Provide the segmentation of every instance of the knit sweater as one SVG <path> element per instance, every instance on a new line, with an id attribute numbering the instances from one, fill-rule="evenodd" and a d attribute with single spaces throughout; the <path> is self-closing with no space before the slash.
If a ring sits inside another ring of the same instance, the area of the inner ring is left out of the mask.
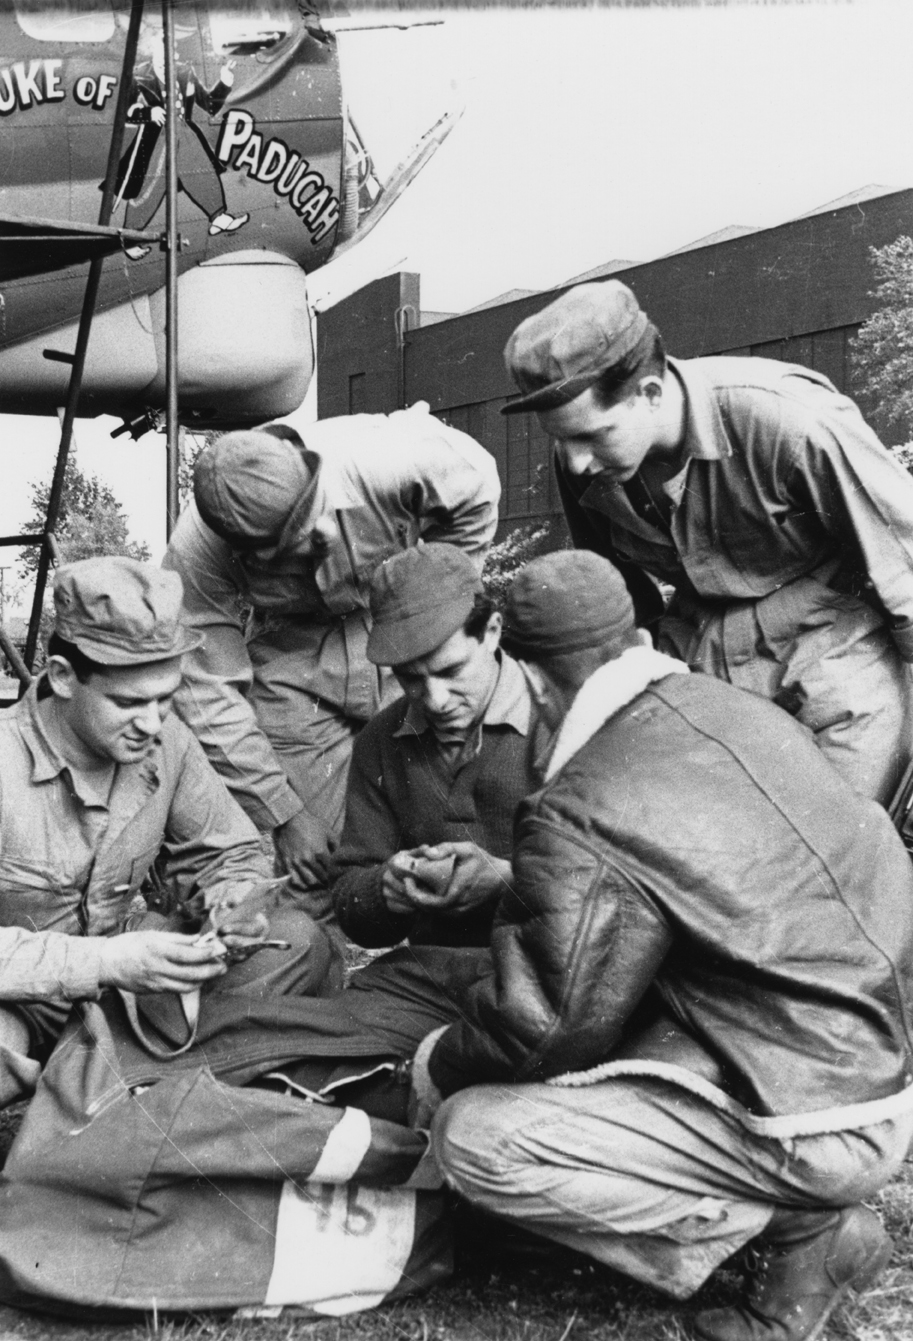
<path id="1" fill-rule="evenodd" d="M 421 911 L 409 915 L 389 912 L 381 890 L 383 867 L 392 854 L 421 845 L 452 841 L 472 841 L 498 859 L 511 859 L 513 817 L 518 804 L 541 783 L 533 762 L 541 750 L 542 734 L 533 721 L 525 685 L 521 690 L 526 711 L 504 713 L 498 706 L 511 697 L 516 702 L 521 673 L 515 662 L 502 653 L 499 685 L 483 721 L 481 747 L 475 756 L 454 771 L 445 761 L 430 729 L 416 729 L 407 701 L 401 698 L 376 715 L 356 738 L 348 784 L 346 821 L 332 872 L 332 896 L 340 926 L 355 943 L 370 947 L 389 946 L 408 938 L 411 943 L 458 946 L 488 945 L 496 901 L 457 916 Z"/>

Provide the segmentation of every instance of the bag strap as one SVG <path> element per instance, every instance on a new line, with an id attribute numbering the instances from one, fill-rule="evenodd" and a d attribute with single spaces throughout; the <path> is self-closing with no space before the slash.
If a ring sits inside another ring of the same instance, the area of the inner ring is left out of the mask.
<path id="1" fill-rule="evenodd" d="M 199 1015 L 199 989 L 185 995 L 196 998 L 189 1011 L 182 996 L 181 1002 L 190 1030 L 190 1035 L 186 1042 L 173 1048 L 161 1045 L 148 1037 L 141 1019 L 137 1002 L 136 994 L 131 991 L 117 988 L 117 992 L 120 997 L 136 1041 L 151 1055 L 157 1059 L 168 1061 L 181 1055 L 190 1049 L 196 1041 Z"/>

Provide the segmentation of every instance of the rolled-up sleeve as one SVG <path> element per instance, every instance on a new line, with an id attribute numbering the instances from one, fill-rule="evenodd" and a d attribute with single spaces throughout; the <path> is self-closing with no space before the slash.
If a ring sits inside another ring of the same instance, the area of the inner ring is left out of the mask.
<path id="1" fill-rule="evenodd" d="M 247 814 L 260 830 L 269 831 L 301 811 L 303 807 L 264 732 L 260 728 L 247 697 L 253 681 L 253 671 L 245 642 L 238 588 L 231 578 L 232 554 L 227 544 L 205 527 L 192 503 L 181 515 L 162 564 L 179 574 L 183 582 L 185 623 L 205 636 L 201 646 L 184 657 L 184 680 L 175 701 L 176 710 L 200 742 L 208 757 Z"/>
<path id="2" fill-rule="evenodd" d="M 50 931 L 32 931 L 18 927 L 0 927 L 0 1001 L 32 1002 L 60 999 L 72 1001 L 95 998 L 98 994 L 103 949 L 100 939 L 79 937 Z"/>

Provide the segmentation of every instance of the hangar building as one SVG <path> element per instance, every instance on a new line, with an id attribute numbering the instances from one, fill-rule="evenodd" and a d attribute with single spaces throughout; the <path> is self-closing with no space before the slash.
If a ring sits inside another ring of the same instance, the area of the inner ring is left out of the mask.
<path id="1" fill-rule="evenodd" d="M 549 444 L 534 415 L 502 416 L 498 410 L 516 391 L 503 365 L 502 350 L 515 325 L 573 283 L 613 275 L 628 284 L 662 333 L 670 353 L 683 357 L 716 354 L 758 355 L 802 363 L 825 373 L 839 388 L 851 394 L 849 341 L 873 310 L 874 277 L 868 252 L 913 231 L 913 190 L 891 191 L 871 186 L 782 225 L 762 230 L 733 226 L 649 263 L 609 262 L 548 292 L 512 292 L 462 314 L 422 313 L 419 275 L 398 273 L 372 283 L 318 316 L 318 417 L 364 412 L 388 412 L 424 399 L 438 417 L 470 434 L 494 454 L 503 485 L 501 535 L 519 525 L 562 515 L 549 459 Z"/>

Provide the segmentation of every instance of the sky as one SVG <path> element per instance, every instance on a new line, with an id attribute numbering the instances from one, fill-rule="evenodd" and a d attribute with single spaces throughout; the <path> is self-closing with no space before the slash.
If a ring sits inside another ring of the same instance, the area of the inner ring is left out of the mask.
<path id="1" fill-rule="evenodd" d="M 412 20 L 444 17 L 444 24 L 345 35 L 340 41 L 346 91 L 353 114 L 383 173 L 393 167 L 410 143 L 456 99 L 465 109 L 455 129 L 424 171 L 365 242 L 309 279 L 315 305 L 328 306 L 376 277 L 401 269 L 420 273 L 424 309 L 459 312 L 512 289 L 547 289 L 608 260 L 648 261 L 730 224 L 773 226 L 871 183 L 897 189 L 913 186 L 913 5 L 907 0 L 807 0 L 796 3 L 723 3 L 701 5 L 502 9 L 494 7 L 431 13 L 411 11 Z M 164 437 L 152 433 L 138 443 L 109 437 L 116 420 L 77 421 L 77 458 L 82 468 L 100 475 L 123 503 L 135 538 L 145 540 L 157 559 L 164 549 Z M 58 436 L 56 420 L 0 415 L 0 534 L 18 533 L 29 514 L 29 484 L 50 474 Z M 300 427 L 315 418 L 313 394 L 290 420 Z M 0 566 L 14 563 L 14 551 L 0 552 Z"/>

